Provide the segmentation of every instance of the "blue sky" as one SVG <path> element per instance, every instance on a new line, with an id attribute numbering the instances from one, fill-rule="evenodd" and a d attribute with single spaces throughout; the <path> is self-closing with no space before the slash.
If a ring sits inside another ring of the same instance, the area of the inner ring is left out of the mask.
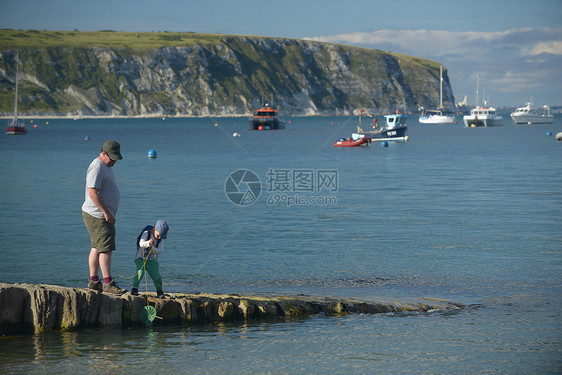
<path id="1" fill-rule="evenodd" d="M 475 101 L 476 76 L 480 76 L 480 97 L 488 98 L 490 103 L 497 106 L 522 104 L 531 97 L 536 104 L 562 105 L 562 0 L 467 0 L 463 1 L 413 0 L 380 1 L 376 0 L 260 0 L 156 0 L 0 0 L 0 27 L 17 29 L 94 31 L 108 29 L 119 31 L 180 31 L 280 37 L 317 40 L 391 51 L 427 58 L 440 62 L 448 69 L 454 92 L 459 101 L 467 94 L 470 105 Z"/>

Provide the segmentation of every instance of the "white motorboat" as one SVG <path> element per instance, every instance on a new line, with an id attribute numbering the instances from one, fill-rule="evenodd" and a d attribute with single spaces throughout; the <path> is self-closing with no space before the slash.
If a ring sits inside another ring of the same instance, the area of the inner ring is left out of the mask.
<path id="1" fill-rule="evenodd" d="M 484 107 L 478 106 L 479 84 L 479 76 L 477 76 L 476 103 L 476 107 L 472 109 L 470 115 L 463 116 L 463 121 L 466 127 L 482 127 L 499 126 L 503 125 L 503 117 L 496 115 L 496 109 L 493 107 L 488 107 L 486 101 L 484 101 Z"/>
<path id="2" fill-rule="evenodd" d="M 503 125 L 503 117 L 496 115 L 496 109 L 492 107 L 482 107 L 478 106 L 471 110 L 471 114 L 463 116 L 463 121 L 466 127 L 482 127 L 499 126 Z"/>
<path id="3" fill-rule="evenodd" d="M 539 108 L 532 105 L 532 103 L 528 103 L 522 107 L 518 107 L 515 112 L 511 113 L 511 118 L 514 124 L 552 124 L 554 117 L 550 112 L 550 107 L 545 105 Z"/>

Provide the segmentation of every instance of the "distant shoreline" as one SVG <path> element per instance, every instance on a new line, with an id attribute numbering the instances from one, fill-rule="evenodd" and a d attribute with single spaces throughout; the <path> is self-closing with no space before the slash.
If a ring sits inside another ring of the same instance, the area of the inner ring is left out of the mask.
<path id="1" fill-rule="evenodd" d="M 238 117 L 242 118 L 246 117 L 250 117 L 252 115 L 220 115 L 198 116 L 183 115 L 179 116 L 163 115 L 137 115 L 133 116 L 115 115 L 77 116 L 43 116 L 45 115 L 36 116 L 24 115 L 26 116 L 18 115 L 18 119 L 24 120 L 47 119 L 62 119 L 75 120 L 77 121 L 87 119 L 131 119 L 170 118 L 202 118 L 215 117 L 219 118 L 232 117 Z M 11 115 L 9 116 L 0 116 L 0 119 L 11 119 L 14 117 Z"/>
<path id="2" fill-rule="evenodd" d="M 17 119 L 26 120 L 33 120 L 38 119 L 42 120 L 53 119 L 76 120 L 77 121 L 89 119 L 156 119 L 160 118 L 165 119 L 198 118 L 248 118 L 252 116 L 251 114 L 243 115 L 236 115 L 209 115 L 205 116 L 187 115 L 138 115 L 132 116 L 116 115 L 82 116 L 29 116 L 27 115 L 23 116 L 19 115 Z M 292 115 L 280 116 L 283 117 L 350 117 L 357 116 L 354 114 L 345 115 L 313 114 L 307 114 L 305 115 Z M 9 120 L 13 118 L 12 114 L 11 116 L 0 116 L 0 119 L 5 120 Z"/>
<path id="3" fill-rule="evenodd" d="M 37 119 L 42 120 L 60 119 L 65 120 L 76 120 L 76 121 L 88 119 L 168 119 L 172 119 L 191 118 L 195 119 L 200 118 L 248 118 L 253 115 L 251 113 L 247 114 L 227 114 L 191 115 L 164 115 L 158 114 L 136 115 L 129 116 L 123 115 L 88 115 L 84 116 L 68 115 L 39 115 L 35 116 L 29 115 L 17 115 L 20 120 L 33 120 Z M 313 114 L 283 115 L 282 118 L 293 117 L 353 117 L 357 114 L 331 114 L 315 113 Z M 518 107 L 515 106 L 496 107 L 501 114 L 508 114 Z M 562 106 L 551 106 L 551 114 L 562 114 Z M 12 120 L 13 114 L 7 115 L 0 115 L 0 120 Z M 411 116 L 418 116 L 419 112 L 407 112 L 406 115 Z M 372 113 L 373 115 L 382 116 L 388 113 Z"/>

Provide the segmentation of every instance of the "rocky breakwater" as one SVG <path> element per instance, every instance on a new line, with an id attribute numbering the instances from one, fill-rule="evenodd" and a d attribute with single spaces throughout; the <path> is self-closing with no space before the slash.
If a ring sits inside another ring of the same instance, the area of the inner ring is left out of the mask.
<path id="1" fill-rule="evenodd" d="M 354 313 L 373 314 L 377 313 L 426 312 L 433 310 L 458 309 L 463 305 L 437 299 L 423 299 L 417 302 L 388 302 L 360 301 L 352 299 L 321 298 L 301 295 L 292 297 L 282 296 L 269 297 L 257 296 L 221 295 L 203 293 L 197 294 L 171 293 L 164 299 L 156 298 L 155 293 L 151 293 L 134 296 L 127 294 L 120 296 L 106 294 L 83 288 L 70 288 L 51 285 L 19 284 L 10 284 L 0 283 L 0 336 L 28 333 L 39 333 L 51 331 L 67 331 L 82 328 L 127 328 L 145 325 L 140 315 L 148 303 L 156 309 L 157 318 L 152 324 L 159 325 L 213 324 L 224 322 L 247 321 L 259 321 L 277 319 L 294 319 L 321 313 L 335 315 Z"/>

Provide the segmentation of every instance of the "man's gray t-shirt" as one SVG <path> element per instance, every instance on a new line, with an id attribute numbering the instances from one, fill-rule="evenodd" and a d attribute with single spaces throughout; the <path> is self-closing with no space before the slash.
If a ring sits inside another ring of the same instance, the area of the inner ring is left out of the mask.
<path id="1" fill-rule="evenodd" d="M 85 200 L 81 210 L 97 218 L 104 218 L 103 212 L 96 206 L 89 196 L 88 192 L 88 188 L 93 188 L 98 189 L 101 199 L 114 216 L 116 215 L 120 201 L 120 194 L 115 175 L 111 167 L 109 167 L 102 161 L 98 157 L 92 161 L 87 171 L 86 182 Z"/>

